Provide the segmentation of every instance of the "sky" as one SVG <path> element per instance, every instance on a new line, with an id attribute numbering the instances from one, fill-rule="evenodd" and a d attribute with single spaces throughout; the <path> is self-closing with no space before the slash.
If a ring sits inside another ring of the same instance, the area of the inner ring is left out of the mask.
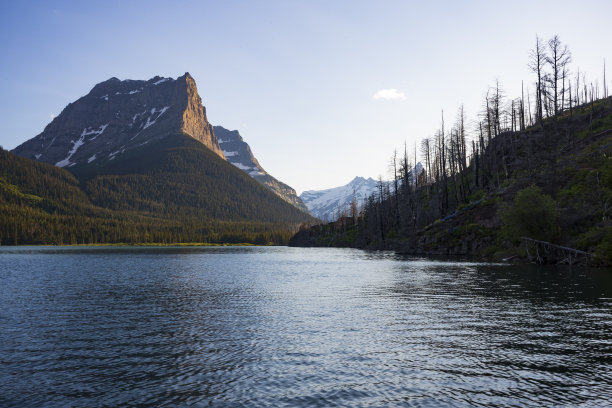
<path id="1" fill-rule="evenodd" d="M 508 98 L 521 96 L 521 81 L 532 90 L 535 78 L 528 68 L 528 56 L 537 35 L 546 40 L 556 34 L 572 53 L 572 72 L 585 72 L 588 80 L 602 84 L 604 58 L 612 65 L 612 1 L 426 1 L 257 0 L 239 1 L 24 1 L 0 1 L 0 146 L 10 150 L 38 134 L 69 103 L 88 93 L 95 84 L 114 76 L 123 79 L 148 79 L 157 75 L 176 78 L 188 71 L 195 79 L 211 124 L 239 130 L 266 171 L 298 191 L 324 189 L 346 184 L 356 176 L 387 178 L 394 149 L 403 150 L 406 143 L 410 155 L 423 138 L 431 137 L 439 127 L 443 111 L 446 125 L 451 126 L 462 103 L 470 123 L 475 123 L 488 88 L 498 80 Z M 612 87 L 612 67 L 607 74 L 608 87 Z"/>

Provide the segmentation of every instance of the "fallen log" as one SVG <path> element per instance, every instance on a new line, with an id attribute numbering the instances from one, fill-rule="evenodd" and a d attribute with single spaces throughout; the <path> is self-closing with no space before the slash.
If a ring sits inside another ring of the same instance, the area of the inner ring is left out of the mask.
<path id="1" fill-rule="evenodd" d="M 536 263 L 541 264 L 546 260 L 540 254 L 540 246 L 546 254 L 554 255 L 555 250 L 558 254 L 556 264 L 568 264 L 570 265 L 584 261 L 586 263 L 591 258 L 595 256 L 595 254 L 577 249 L 559 245 L 549 242 L 526 237 L 519 237 L 522 241 L 533 244 L 535 246 L 536 256 L 534 257 L 530 254 L 528 246 L 526 249 L 527 255 L 530 260 L 534 259 Z"/>

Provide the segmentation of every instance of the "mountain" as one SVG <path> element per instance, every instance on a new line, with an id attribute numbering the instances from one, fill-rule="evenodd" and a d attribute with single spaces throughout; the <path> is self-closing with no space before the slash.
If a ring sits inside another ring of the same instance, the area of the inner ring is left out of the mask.
<path id="1" fill-rule="evenodd" d="M 294 189 L 271 176 L 265 171 L 254 156 L 249 146 L 243 139 L 238 130 L 229 130 L 221 126 L 214 126 L 214 131 L 226 159 L 228 161 L 238 168 L 242 170 L 285 200 L 303 211 L 308 212 L 308 209 L 297 195 Z"/>
<path id="2" fill-rule="evenodd" d="M 371 178 L 355 177 L 352 181 L 343 186 L 322 190 L 309 190 L 302 193 L 300 197 L 312 215 L 322 220 L 329 221 L 336 219 L 339 213 L 350 208 L 353 198 L 356 198 L 358 207 L 361 208 L 365 200 L 370 196 L 378 193 L 378 182 Z M 414 176 L 423 172 L 423 165 L 419 162 L 412 170 L 410 179 L 414 184 Z M 391 183 L 388 181 L 382 181 L 386 185 Z"/>
<path id="3" fill-rule="evenodd" d="M 129 80 L 121 81 L 114 77 L 98 84 L 86 95 L 69 105 L 37 136 L 25 142 L 13 150 L 15 154 L 65 168 L 76 168 L 91 165 L 104 166 L 117 157 L 129 151 L 138 149 L 146 144 L 165 138 L 169 133 L 178 132 L 191 136 L 222 158 L 224 157 L 197 90 L 195 80 L 186 73 L 177 79 L 156 77 L 147 80 Z"/>
<path id="4" fill-rule="evenodd" d="M 13 153 L 2 151 L 0 158 L 0 242 L 6 243 L 179 242 L 223 242 L 284 243 L 300 223 L 314 220 L 311 216 L 288 203 L 245 173 L 226 161 L 212 126 L 208 121 L 193 78 L 186 74 L 176 79 L 156 77 L 147 81 L 120 81 L 114 78 L 96 85 L 89 94 L 68 105 L 39 135 L 16 148 Z"/>
<path id="5" fill-rule="evenodd" d="M 338 213 L 349 208 L 355 196 L 359 206 L 363 205 L 363 201 L 376 192 L 378 182 L 371 178 L 356 177 L 351 181 L 343 186 L 322 190 L 309 190 L 302 193 L 300 197 L 313 216 L 322 220 L 330 221 L 336 219 Z"/>

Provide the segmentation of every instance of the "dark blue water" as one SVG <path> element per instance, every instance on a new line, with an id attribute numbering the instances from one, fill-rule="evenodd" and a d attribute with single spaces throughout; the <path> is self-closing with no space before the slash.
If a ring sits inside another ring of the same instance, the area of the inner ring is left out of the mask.
<path id="1" fill-rule="evenodd" d="M 534 406 L 611 406 L 612 397 L 612 272 L 608 270 L 549 269 L 429 260 L 343 249 L 264 248 L 0 248 L 0 407 L 179 406 Z"/>

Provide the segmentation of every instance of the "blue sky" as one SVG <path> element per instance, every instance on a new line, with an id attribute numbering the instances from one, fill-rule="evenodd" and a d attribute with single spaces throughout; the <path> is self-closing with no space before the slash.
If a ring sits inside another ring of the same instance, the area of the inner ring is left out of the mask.
<path id="1" fill-rule="evenodd" d="M 299 190 L 328 188 L 348 183 L 356 175 L 368 177 L 387 176 L 389 158 L 407 142 L 410 151 L 418 140 L 432 135 L 438 127 L 442 108 L 448 124 L 452 123 L 462 103 L 470 120 L 475 119 L 488 86 L 499 79 L 507 96 L 520 96 L 521 79 L 531 88 L 534 78 L 526 64 L 537 33 L 546 39 L 557 33 L 573 54 L 572 70 L 580 69 L 601 86 L 604 57 L 612 67 L 612 23 L 612 1 L 462 1 L 254 1 L 227 1 L 83 1 L 65 2 L 3 1 L 0 5 L 0 113 L 0 145 L 9 150 L 41 132 L 47 123 L 69 103 L 88 93 L 95 84 L 113 76 L 123 79 L 147 79 L 157 75 L 176 77 L 188 71 L 195 78 L 211 123 L 240 131 L 267 172 Z"/>

